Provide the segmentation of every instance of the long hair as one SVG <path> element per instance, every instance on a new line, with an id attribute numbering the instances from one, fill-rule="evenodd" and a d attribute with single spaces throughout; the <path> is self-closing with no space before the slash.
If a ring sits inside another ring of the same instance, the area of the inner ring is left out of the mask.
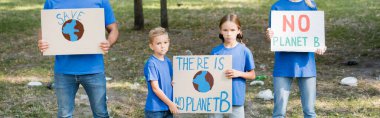
<path id="1" fill-rule="evenodd" d="M 242 38 L 243 40 L 243 34 L 242 34 L 240 21 L 237 15 L 235 14 L 228 14 L 221 18 L 219 25 L 219 28 L 221 28 L 222 24 L 228 21 L 235 23 L 238 27 L 238 28 L 240 31 L 240 32 L 237 36 L 236 38 L 240 40 L 241 43 L 243 43 Z M 219 34 L 219 38 L 223 41 L 221 42 L 224 42 L 224 38 L 222 34 Z"/>

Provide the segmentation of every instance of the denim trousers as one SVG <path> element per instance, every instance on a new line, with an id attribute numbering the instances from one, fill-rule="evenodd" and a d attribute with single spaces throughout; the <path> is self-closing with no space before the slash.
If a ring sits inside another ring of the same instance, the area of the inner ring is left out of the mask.
<path id="1" fill-rule="evenodd" d="M 274 77 L 273 79 L 274 93 L 274 103 L 273 118 L 282 118 L 286 117 L 286 109 L 289 96 L 291 90 L 291 86 L 294 79 L 293 77 Z M 316 77 L 297 77 L 298 82 L 298 86 L 301 93 L 301 100 L 304 117 L 305 118 L 315 118 L 316 116 L 315 110 L 316 90 Z"/>
<path id="2" fill-rule="evenodd" d="M 234 105 L 232 108 L 232 113 L 227 114 L 228 116 L 228 118 L 245 118 L 245 116 L 244 105 L 238 106 Z M 224 114 L 222 113 L 214 113 L 216 114 L 211 114 L 207 117 L 210 118 L 223 118 Z"/>
<path id="3" fill-rule="evenodd" d="M 173 118 L 173 115 L 169 110 L 165 111 L 149 111 L 145 110 L 144 112 L 145 118 Z"/>
<path id="4" fill-rule="evenodd" d="M 103 73 L 88 74 L 82 75 L 78 75 L 62 74 L 56 73 L 54 76 L 54 85 L 55 93 L 57 97 L 58 107 L 58 112 L 57 117 L 60 118 L 71 118 L 73 115 L 75 104 L 75 97 L 79 87 L 79 85 L 82 85 L 86 92 L 87 93 L 93 115 L 94 118 L 105 118 L 109 117 L 107 109 L 106 96 L 106 85 L 105 74 Z"/>

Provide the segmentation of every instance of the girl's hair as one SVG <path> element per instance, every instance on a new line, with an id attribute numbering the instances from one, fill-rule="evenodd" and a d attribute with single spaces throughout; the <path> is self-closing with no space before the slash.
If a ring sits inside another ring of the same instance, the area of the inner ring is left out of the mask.
<path id="1" fill-rule="evenodd" d="M 155 28 L 151 30 L 150 29 L 149 36 L 149 43 L 152 44 L 155 37 L 162 35 L 168 35 L 167 30 L 166 32 L 165 28 L 159 27 L 157 27 Z"/>
<path id="2" fill-rule="evenodd" d="M 305 2 L 307 5 L 308 6 L 311 8 L 315 8 L 315 5 L 310 1 L 312 0 L 305 0 Z"/>
<path id="3" fill-rule="evenodd" d="M 237 15 L 233 14 L 229 14 L 227 15 L 226 15 L 223 17 L 222 18 L 220 21 L 219 28 L 221 28 L 222 24 L 228 21 L 235 23 L 238 27 L 239 30 L 241 31 L 240 28 L 241 30 L 241 26 L 240 21 Z M 243 43 L 242 38 L 243 40 L 243 36 L 242 32 L 240 32 L 237 36 L 236 38 L 240 40 L 241 43 Z M 222 34 L 219 34 L 219 38 L 224 42 L 224 38 Z"/>

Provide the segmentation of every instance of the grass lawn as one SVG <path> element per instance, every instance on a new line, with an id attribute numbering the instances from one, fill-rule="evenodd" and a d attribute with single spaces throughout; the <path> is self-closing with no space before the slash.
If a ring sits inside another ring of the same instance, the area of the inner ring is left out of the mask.
<path id="1" fill-rule="evenodd" d="M 316 56 L 318 74 L 316 110 L 319 117 L 380 117 L 380 80 L 375 79 L 380 76 L 380 1 L 376 0 L 316 0 L 319 10 L 325 11 L 326 43 L 328 49 L 324 56 Z M 0 63 L 0 117 L 54 117 L 57 111 L 56 98 L 53 91 L 43 87 L 27 87 L 26 84 L 31 81 L 40 81 L 46 84 L 52 80 L 54 57 L 41 56 L 37 48 L 37 32 L 40 27 L 40 11 L 43 6 L 44 0 L 0 0 Z M 213 47 L 221 43 L 218 37 L 218 24 L 221 17 L 226 14 L 231 13 L 238 14 L 242 23 L 242 28 L 247 45 L 254 53 L 257 75 L 270 75 L 273 68 L 274 54 L 270 50 L 270 45 L 263 40 L 264 32 L 268 24 L 268 14 L 270 7 L 276 0 L 168 0 L 168 9 L 171 44 L 168 56 L 186 54 L 185 50 L 191 50 L 194 55 L 208 54 Z M 133 0 L 110 0 L 119 25 L 120 35 L 118 42 L 105 57 L 106 69 L 107 76 L 113 79 L 107 83 L 109 100 L 108 105 L 111 117 L 143 117 L 143 112 L 147 90 L 143 70 L 144 62 L 152 52 L 148 47 L 148 39 L 147 35 L 150 29 L 160 25 L 160 7 L 159 0 L 144 0 L 145 30 L 139 31 L 132 30 L 133 26 Z M 265 79 L 265 86 L 250 86 L 248 80 L 245 108 L 246 117 L 270 117 L 273 107 L 273 101 L 266 101 L 256 98 L 259 91 L 272 88 L 272 77 Z M 297 83 L 294 83 L 288 106 L 287 117 L 303 117 L 301 105 Z M 83 87 L 77 92 L 75 117 L 91 117 L 91 111 Z M 358 78 L 359 82 L 357 87 L 343 86 L 339 84 L 340 80 L 348 75 Z M 356 61 L 360 64 L 353 66 L 343 64 L 348 61 Z M 183 5 L 177 7 L 177 1 L 181 1 Z M 197 114 L 196 117 L 205 117 L 205 114 Z"/>

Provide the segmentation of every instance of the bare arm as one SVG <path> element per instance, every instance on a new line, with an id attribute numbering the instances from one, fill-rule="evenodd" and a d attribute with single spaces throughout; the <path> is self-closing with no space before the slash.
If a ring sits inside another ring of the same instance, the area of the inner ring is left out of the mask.
<path id="1" fill-rule="evenodd" d="M 156 96 L 159 98 L 166 104 L 168 105 L 171 112 L 171 113 L 175 114 L 178 113 L 177 105 L 174 103 L 168 98 L 167 97 L 159 87 L 158 82 L 159 81 L 153 81 L 155 80 L 151 81 L 150 82 L 153 92 L 157 95 Z"/>
<path id="2" fill-rule="evenodd" d="M 101 42 L 101 45 L 100 46 L 105 53 L 107 53 L 111 46 L 117 41 L 119 34 L 117 23 L 113 23 L 109 25 L 108 24 L 106 28 L 108 33 L 109 33 L 107 39 L 107 41 L 105 41 Z"/>
<path id="3" fill-rule="evenodd" d="M 107 31 L 109 34 L 107 39 L 110 43 L 110 45 L 112 45 L 117 41 L 119 34 L 117 23 L 113 23 L 111 24 L 106 27 Z"/>
<path id="4" fill-rule="evenodd" d="M 255 71 L 253 70 L 247 71 L 249 72 L 244 72 L 231 69 L 232 70 L 226 70 L 226 71 L 225 73 L 227 78 L 230 78 L 241 77 L 248 80 L 252 80 L 256 78 Z"/>

